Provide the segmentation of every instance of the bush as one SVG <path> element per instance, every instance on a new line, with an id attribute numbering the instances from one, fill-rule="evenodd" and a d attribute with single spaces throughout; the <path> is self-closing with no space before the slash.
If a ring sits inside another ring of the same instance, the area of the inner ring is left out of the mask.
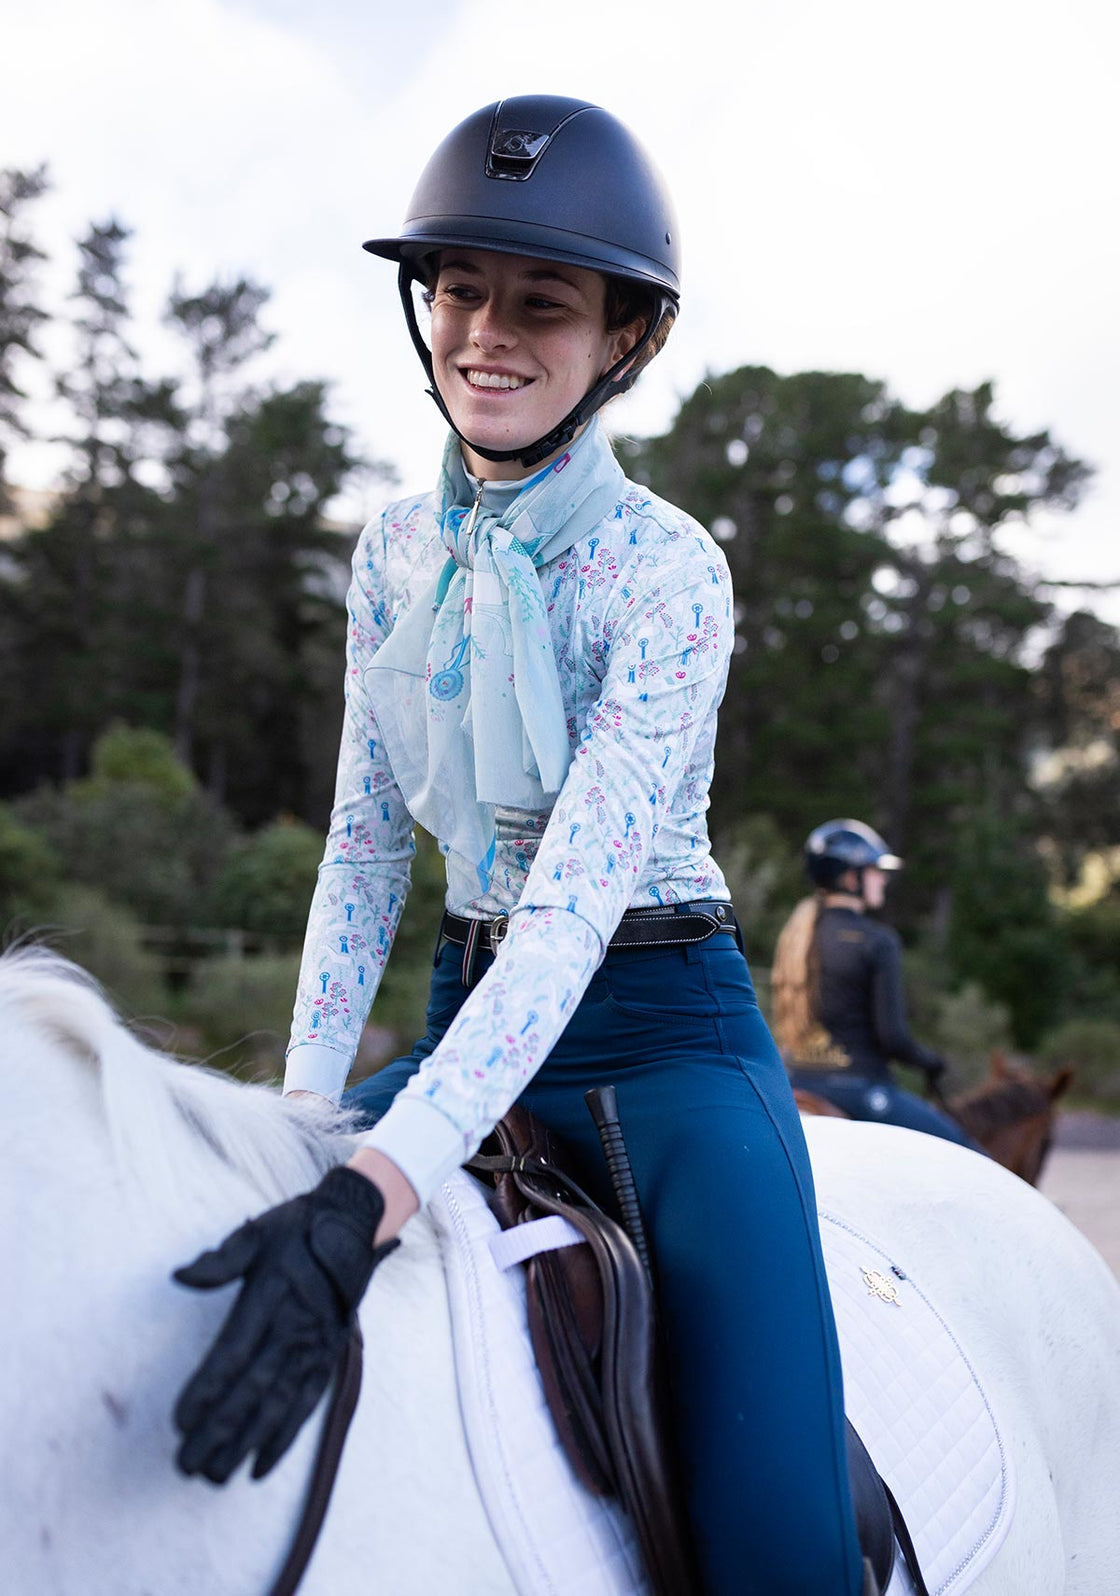
<path id="1" fill-rule="evenodd" d="M 6 805 L 0 805 L 0 934 L 23 930 L 43 917 L 52 901 L 58 880 L 57 863 L 46 840 L 32 829 L 17 820 Z"/>
<path id="2" fill-rule="evenodd" d="M 1052 1066 L 1070 1065 L 1075 1071 L 1073 1090 L 1079 1096 L 1088 1097 L 1108 1106 L 1120 1107 L 1120 1024 L 1108 1019 L 1084 1018 L 1069 1021 L 1047 1034 L 1039 1050 L 1040 1059 Z"/>
<path id="3" fill-rule="evenodd" d="M 166 1016 L 170 1006 L 169 996 L 161 979 L 159 963 L 142 945 L 142 928 L 130 911 L 108 900 L 100 891 L 74 884 L 58 890 L 37 938 L 85 969 L 103 985 L 113 1003 L 128 1017 L 159 1022 Z"/>
<path id="4" fill-rule="evenodd" d="M 1007 1006 L 1014 1042 L 1022 1048 L 1034 1047 L 1053 1016 L 1062 1011 L 1071 978 L 1069 949 L 1050 902 L 1047 879 L 1037 852 L 1015 826 L 992 816 L 980 816 L 962 831 L 958 843 L 947 951 L 956 978 L 963 982 L 978 982 L 991 999 Z"/>
<path id="5" fill-rule="evenodd" d="M 1007 1006 L 990 1000 L 978 983 L 970 982 L 955 992 L 941 994 L 936 1001 L 936 1019 L 929 1042 L 950 1061 L 953 1071 L 952 1090 L 980 1082 L 988 1076 L 991 1053 L 995 1050 L 1007 1051 L 1011 1044 L 1010 1018 Z"/>
<path id="6" fill-rule="evenodd" d="M 771 816 L 759 814 L 748 816 L 721 832 L 714 842 L 713 853 L 723 873 L 742 927 L 748 958 L 769 965 L 772 960 L 777 939 L 785 921 L 795 904 L 809 889 L 799 854 L 789 847 Z"/>
<path id="7" fill-rule="evenodd" d="M 199 789 L 191 773 L 179 765 L 168 741 L 155 732 L 136 732 L 119 726 L 100 740 L 94 750 L 92 776 L 69 784 L 61 791 L 43 788 L 15 804 L 16 818 L 39 835 L 51 851 L 56 872 L 98 890 L 129 908 L 149 924 L 183 925 L 212 923 L 214 885 L 235 838 L 234 822 Z"/>
<path id="8" fill-rule="evenodd" d="M 261 1079 L 270 1079 L 282 1076 L 299 966 L 297 953 L 246 958 L 224 956 L 200 961 L 195 967 L 189 987 L 178 996 L 176 1018 L 196 1033 L 190 1050 L 202 1053 L 209 1064 Z"/>
<path id="9" fill-rule="evenodd" d="M 273 943 L 301 945 L 318 869 L 323 853 L 323 836 L 305 823 L 286 817 L 269 825 L 238 846 L 227 863 L 215 887 L 216 910 L 221 923 L 254 932 Z"/>
<path id="10" fill-rule="evenodd" d="M 71 791 L 94 795 L 123 784 L 141 786 L 173 808 L 198 790 L 198 784 L 192 772 L 180 762 L 169 739 L 155 730 L 130 727 L 118 721 L 96 741 L 91 756 L 91 774 L 86 780 L 72 784 Z"/>

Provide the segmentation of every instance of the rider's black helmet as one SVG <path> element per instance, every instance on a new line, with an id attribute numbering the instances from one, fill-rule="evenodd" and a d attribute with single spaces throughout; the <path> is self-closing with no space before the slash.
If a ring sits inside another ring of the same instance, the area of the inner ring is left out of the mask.
<path id="1" fill-rule="evenodd" d="M 805 862 L 810 877 L 819 887 L 832 888 L 846 871 L 853 869 L 859 872 L 871 865 L 886 872 L 901 869 L 902 860 L 891 852 L 885 840 L 869 826 L 854 819 L 835 819 L 824 823 L 813 830 L 805 844 Z"/>
<path id="2" fill-rule="evenodd" d="M 680 294 L 678 229 L 669 197 L 647 154 L 629 131 L 604 109 L 580 100 L 556 96 L 522 96 L 498 102 L 469 116 L 445 138 L 425 167 L 398 235 L 367 240 L 364 249 L 400 263 L 401 295 L 413 339 L 432 384 L 432 395 L 448 422 L 453 424 L 434 382 L 431 355 L 416 322 L 411 281 L 427 279 L 426 258 L 443 248 L 457 246 L 532 256 L 589 268 L 649 290 L 650 313 L 643 338 L 550 434 L 525 450 L 495 451 L 470 445 L 479 455 L 492 460 L 518 459 L 530 466 L 562 446 L 606 399 L 625 391 L 636 380 L 644 349 L 665 319 L 675 316 Z"/>

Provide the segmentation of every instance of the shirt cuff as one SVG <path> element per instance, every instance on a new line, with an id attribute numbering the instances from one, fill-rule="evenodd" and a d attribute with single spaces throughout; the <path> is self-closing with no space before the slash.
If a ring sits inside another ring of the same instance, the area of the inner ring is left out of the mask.
<path id="1" fill-rule="evenodd" d="M 360 1145 L 376 1148 L 392 1160 L 407 1178 L 422 1207 L 444 1181 L 461 1165 L 466 1154 L 463 1134 L 439 1109 L 425 1099 L 401 1094 L 396 1098 L 382 1119 L 359 1138 Z"/>
<path id="2" fill-rule="evenodd" d="M 319 1043 L 303 1043 L 295 1045 L 287 1055 L 283 1090 L 284 1094 L 299 1090 L 312 1091 L 338 1105 L 348 1075 L 351 1063 L 350 1056 Z"/>

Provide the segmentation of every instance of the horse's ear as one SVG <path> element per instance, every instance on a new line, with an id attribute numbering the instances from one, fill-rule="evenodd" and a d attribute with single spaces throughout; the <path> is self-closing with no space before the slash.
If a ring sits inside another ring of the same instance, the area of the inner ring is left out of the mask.
<path id="1" fill-rule="evenodd" d="M 1066 1066 L 1057 1070 L 1048 1085 L 1049 1094 L 1051 1102 L 1056 1102 L 1066 1091 L 1074 1079 L 1075 1072 L 1072 1067 Z"/>
<path id="2" fill-rule="evenodd" d="M 998 1081 L 1010 1079 L 1012 1074 L 1005 1055 L 1000 1049 L 993 1049 L 990 1055 L 990 1069 L 992 1078 Z"/>

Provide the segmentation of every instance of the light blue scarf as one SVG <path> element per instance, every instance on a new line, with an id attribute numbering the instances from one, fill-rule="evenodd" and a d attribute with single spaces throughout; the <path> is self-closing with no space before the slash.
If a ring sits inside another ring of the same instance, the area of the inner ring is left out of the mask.
<path id="1" fill-rule="evenodd" d="M 500 516 L 488 513 L 470 489 L 456 436 L 449 437 L 440 478 L 441 535 L 450 557 L 440 574 L 401 618 L 367 667 L 365 681 L 392 770 L 411 813 L 423 827 L 475 864 L 481 889 L 489 888 L 495 853 L 494 806 L 531 811 L 546 809 L 559 792 L 572 757 L 547 611 L 537 570 L 569 548 L 614 510 L 626 482 L 596 417 L 566 454 L 527 482 Z"/>

